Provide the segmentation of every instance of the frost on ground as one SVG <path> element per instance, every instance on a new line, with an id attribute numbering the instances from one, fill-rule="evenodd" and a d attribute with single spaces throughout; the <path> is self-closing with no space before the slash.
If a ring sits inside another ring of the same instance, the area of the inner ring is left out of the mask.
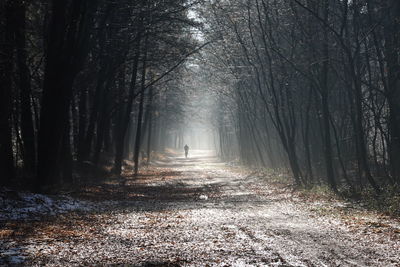
<path id="1" fill-rule="evenodd" d="M 5 188 L 1 188 L 0 193 L 0 264 L 22 264 L 30 254 L 25 251 L 19 244 L 10 238 L 15 232 L 3 226 L 9 225 L 11 221 L 23 223 L 22 221 L 32 222 L 44 217 L 45 216 L 53 216 L 74 211 L 86 212 L 93 209 L 93 205 L 86 201 L 77 200 L 67 196 L 48 196 L 40 194 L 36 194 L 25 192 L 18 192 Z"/>
<path id="2" fill-rule="evenodd" d="M 36 222 L 26 223 L 9 220 L 4 224 L 0 246 L 9 254 L 2 253 L 3 263 L 23 264 L 28 266 L 43 265 L 51 266 L 128 264 L 135 266 L 400 266 L 400 228 L 398 222 L 392 219 L 356 210 L 338 216 L 325 212 L 329 204 L 308 202 L 294 198 L 292 193 L 267 183 L 264 179 L 253 174 L 241 173 L 238 168 L 228 167 L 203 153 L 188 159 L 173 157 L 150 167 L 136 180 L 128 175 L 124 186 L 118 181 L 110 181 L 98 187 L 87 188 L 78 194 L 79 198 L 95 202 L 104 209 L 89 213 L 67 213 Z"/>
<path id="3" fill-rule="evenodd" d="M 48 196 L 40 194 L 36 194 L 25 192 L 18 192 L 2 188 L 0 191 L 0 222 L 6 220 L 19 220 L 23 219 L 28 220 L 33 220 L 37 219 L 41 216 L 48 215 L 56 215 L 56 214 L 79 210 L 84 211 L 90 210 L 93 206 L 89 203 L 84 201 L 80 201 L 67 196 Z"/>

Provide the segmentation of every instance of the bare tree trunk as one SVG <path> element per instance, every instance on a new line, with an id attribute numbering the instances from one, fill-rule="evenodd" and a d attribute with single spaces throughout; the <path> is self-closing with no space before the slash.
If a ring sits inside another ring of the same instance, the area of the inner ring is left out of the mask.
<path id="1" fill-rule="evenodd" d="M 150 162 L 151 150 L 152 139 L 151 141 L 153 129 L 153 86 L 150 86 L 149 91 L 149 98 L 148 102 L 149 101 L 147 109 L 148 115 L 148 127 L 147 146 L 147 164 L 151 163 Z"/>
<path id="2" fill-rule="evenodd" d="M 143 110 L 144 101 L 145 85 L 146 76 L 147 60 L 147 52 L 148 36 L 146 36 L 145 44 L 144 49 L 144 55 L 142 61 L 143 61 L 142 68 L 141 86 L 140 97 L 139 110 L 137 124 L 135 143 L 134 150 L 134 172 L 136 176 L 138 174 L 139 162 L 139 158 L 141 139 L 142 128 Z"/>
<path id="3" fill-rule="evenodd" d="M 23 154 L 25 172 L 28 174 L 33 174 L 35 169 L 36 162 L 35 139 L 31 99 L 31 82 L 30 71 L 27 64 L 28 58 L 26 46 L 26 13 L 25 2 L 20 0 L 14 1 L 15 15 L 14 19 L 15 35 L 15 39 L 17 50 L 17 63 L 19 74 L 21 117 L 21 135 L 24 146 L 23 148 L 24 156 Z"/>
<path id="4" fill-rule="evenodd" d="M 84 145 L 79 156 L 80 160 L 89 160 L 90 156 L 92 150 L 93 140 L 95 136 L 96 123 L 98 120 L 100 109 L 101 108 L 100 104 L 102 100 L 105 88 L 106 79 L 108 70 L 109 62 L 103 61 L 101 62 L 105 65 L 101 67 L 98 76 L 97 84 L 95 90 L 92 108 L 90 112 L 88 127 L 87 127 Z"/>
<path id="5" fill-rule="evenodd" d="M 386 91 L 389 108 L 389 129 L 391 138 L 389 143 L 390 163 L 392 171 L 392 174 L 397 182 L 400 183 L 400 58 L 399 54 L 400 40 L 400 2 L 396 0 L 385 0 L 386 5 L 385 8 L 387 13 L 384 32 L 385 40 L 385 57 L 387 65 L 388 84 L 387 93 Z"/>
<path id="6" fill-rule="evenodd" d="M 85 140 L 87 123 L 87 102 L 88 92 L 86 88 L 82 88 L 79 93 L 78 99 L 79 99 L 78 103 L 79 115 L 78 133 L 77 148 L 77 158 L 78 162 L 82 162 L 84 159 Z"/>
<path id="7" fill-rule="evenodd" d="M 328 34 L 328 29 L 325 27 L 323 27 L 323 33 L 322 54 L 323 60 L 321 72 L 320 90 L 323 127 L 324 152 L 326 172 L 329 184 L 333 191 L 337 193 L 337 188 L 336 181 L 334 173 L 333 164 L 333 160 L 331 138 L 330 120 L 329 103 L 328 99 L 329 95 L 329 84 L 328 75 L 329 67 Z M 325 0 L 323 6 L 323 16 L 325 23 L 329 23 L 329 0 Z"/>
<path id="8" fill-rule="evenodd" d="M 71 145 L 71 118 L 69 118 L 67 122 L 66 129 L 65 129 L 62 143 L 61 154 L 60 168 L 63 182 L 68 184 L 72 184 L 73 182 L 73 161 Z"/>
<path id="9" fill-rule="evenodd" d="M 13 61 L 13 35 L 11 23 L 14 15 L 11 8 L 12 1 L 4 1 L 0 3 L 0 51 L 3 51 L 0 54 L 0 175 L 0 185 L 5 185 L 10 183 L 14 179 L 15 175 L 12 144 L 11 123 L 11 105 L 12 85 Z"/>
<path id="10" fill-rule="evenodd" d="M 35 190 L 41 192 L 46 191 L 59 182 L 59 175 L 58 168 L 60 163 L 63 138 L 68 120 L 70 103 L 72 96 L 72 88 L 75 77 L 86 58 L 87 50 L 85 49 L 86 43 L 78 43 L 87 37 L 84 26 L 88 23 L 86 15 L 85 3 L 77 0 L 52 0 L 52 14 L 46 56 L 45 74 L 43 84 L 43 92 L 38 140 L 38 163 Z"/>
<path id="11" fill-rule="evenodd" d="M 110 93 L 113 81 L 111 78 L 109 78 L 106 83 L 103 93 L 102 99 L 99 106 L 101 108 L 98 115 L 97 122 L 97 132 L 96 139 L 93 156 L 93 162 L 96 167 L 99 163 L 100 157 L 101 152 L 103 148 L 104 142 L 107 132 L 107 125 L 110 118 L 109 114 L 110 108 Z M 109 74 L 108 77 L 113 77 Z"/>
<path id="12" fill-rule="evenodd" d="M 124 153 L 124 149 L 125 139 L 128 129 L 130 122 L 135 92 L 139 60 L 140 53 L 141 33 L 139 33 L 136 40 L 135 50 L 135 54 L 132 66 L 132 73 L 129 88 L 128 100 L 121 127 L 117 133 L 118 137 L 116 144 L 116 151 L 114 165 L 114 172 L 119 175 L 121 172 L 122 162 Z"/>

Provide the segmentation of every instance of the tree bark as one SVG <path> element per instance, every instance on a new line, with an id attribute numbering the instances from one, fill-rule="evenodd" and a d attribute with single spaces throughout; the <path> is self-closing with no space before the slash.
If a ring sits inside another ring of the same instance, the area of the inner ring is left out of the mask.
<path id="1" fill-rule="evenodd" d="M 15 34 L 15 39 L 17 51 L 17 63 L 19 75 L 20 98 L 21 114 L 21 135 L 23 143 L 23 157 L 25 173 L 28 174 L 33 174 L 35 169 L 36 162 L 35 139 L 31 99 L 31 82 L 30 71 L 28 65 L 28 58 L 26 46 L 26 10 L 24 1 L 19 0 L 14 2 L 15 14 L 14 20 Z"/>
<path id="2" fill-rule="evenodd" d="M 0 3 L 0 15 L 2 15 L 0 19 L 0 51 L 3 53 L 0 53 L 0 178 L 0 185 L 8 185 L 15 177 L 12 142 L 11 126 L 12 86 L 13 62 L 13 42 L 12 21 L 14 15 L 12 11 L 12 1 L 7 1 Z"/>
<path id="3" fill-rule="evenodd" d="M 396 0 L 387 0 L 385 8 L 387 12 L 387 15 L 384 26 L 385 45 L 385 57 L 387 65 L 388 87 L 386 91 L 389 109 L 389 121 L 390 141 L 389 145 L 390 163 L 393 176 L 398 183 L 400 183 L 400 62 L 400 57 L 399 53 L 400 45 L 400 2 Z"/>
<path id="4" fill-rule="evenodd" d="M 116 141 L 116 150 L 114 164 L 114 172 L 119 175 L 121 174 L 122 163 L 124 152 L 124 148 L 126 136 L 130 122 L 135 92 L 138 68 L 140 52 L 141 33 L 139 31 L 136 41 L 135 50 L 135 54 L 132 66 L 132 72 L 129 90 L 128 100 L 121 127 L 117 133 L 118 137 Z"/>
<path id="5" fill-rule="evenodd" d="M 35 190 L 41 192 L 49 191 L 51 187 L 60 182 L 58 168 L 60 163 L 62 146 L 64 136 L 69 115 L 69 109 L 74 79 L 82 63 L 82 55 L 77 46 L 78 34 L 78 25 L 84 15 L 83 2 L 76 0 L 52 0 L 52 15 L 47 46 L 45 72 L 43 84 L 43 91 L 38 139 L 38 163 Z"/>
<path id="6" fill-rule="evenodd" d="M 153 124 L 153 86 L 150 86 L 149 91 L 148 97 L 149 97 L 147 109 L 148 115 L 148 127 L 147 146 L 147 164 L 151 163 L 150 162 L 152 138 Z"/>
<path id="7" fill-rule="evenodd" d="M 136 134 L 134 152 L 134 174 L 136 175 L 138 174 L 139 162 L 139 158 L 141 139 L 142 128 L 143 110 L 144 99 L 145 87 L 146 74 L 147 62 L 147 52 L 148 36 L 146 36 L 145 46 L 142 69 L 141 85 L 140 98 L 138 117 Z"/>

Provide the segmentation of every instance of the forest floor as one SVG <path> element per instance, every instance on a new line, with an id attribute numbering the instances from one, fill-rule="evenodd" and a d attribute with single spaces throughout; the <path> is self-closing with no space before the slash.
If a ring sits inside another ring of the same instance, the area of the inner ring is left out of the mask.
<path id="1" fill-rule="evenodd" d="M 56 266 L 87 265 L 171 266 L 400 266 L 400 225 L 399 220 L 366 210 L 354 204 L 335 199 L 307 198 L 293 192 L 290 187 L 278 182 L 271 182 L 264 176 L 222 163 L 205 151 L 197 151 L 187 159 L 179 155 L 170 155 L 144 169 L 138 179 L 127 173 L 125 181 L 111 178 L 98 185 L 87 185 L 69 196 L 83 208 L 32 219 L 28 215 L 22 219 L 17 216 L 0 218 L 0 265 L 16 264 L 29 266 L 40 265 Z"/>

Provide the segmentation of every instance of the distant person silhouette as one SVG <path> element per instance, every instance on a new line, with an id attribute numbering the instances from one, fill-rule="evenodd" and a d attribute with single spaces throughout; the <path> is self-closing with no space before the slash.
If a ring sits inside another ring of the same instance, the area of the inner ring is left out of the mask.
<path id="1" fill-rule="evenodd" d="M 184 146 L 185 154 L 186 159 L 188 156 L 189 146 L 187 144 Z"/>

